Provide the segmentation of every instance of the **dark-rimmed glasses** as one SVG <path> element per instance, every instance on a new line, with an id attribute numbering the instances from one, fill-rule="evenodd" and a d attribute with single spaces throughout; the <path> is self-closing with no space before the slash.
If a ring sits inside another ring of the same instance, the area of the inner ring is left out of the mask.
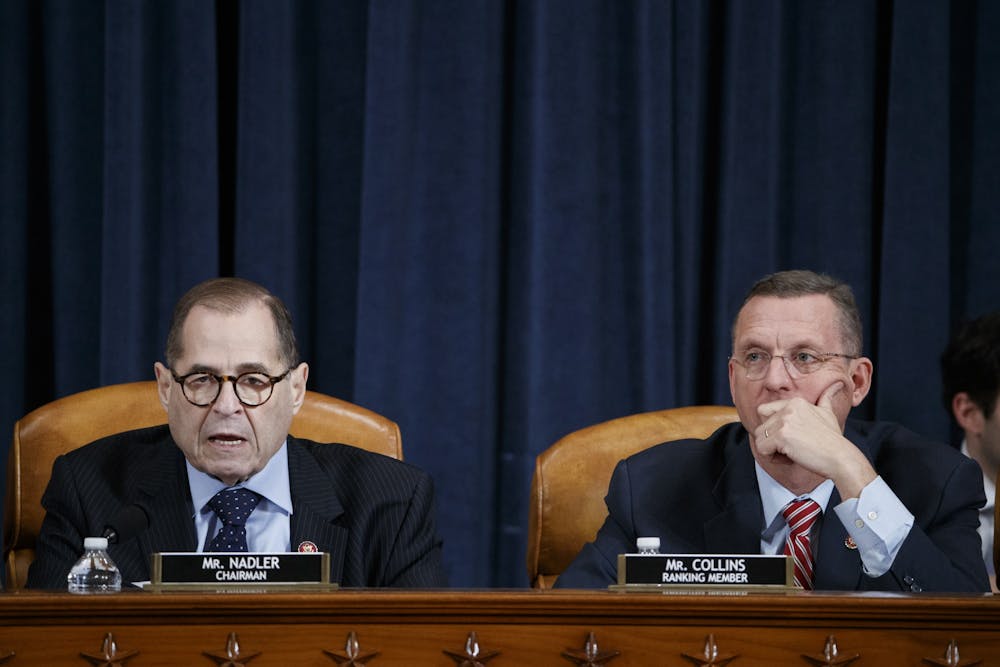
<path id="1" fill-rule="evenodd" d="M 235 376 L 227 375 L 218 375 L 202 371 L 197 371 L 181 376 L 171 370 L 172 377 L 181 387 L 183 395 L 190 404 L 200 407 L 205 407 L 215 402 L 221 393 L 222 386 L 227 380 L 233 384 L 235 394 L 240 403 L 248 407 L 257 407 L 268 401 L 272 394 L 274 385 L 287 377 L 292 369 L 290 368 L 280 375 L 273 376 L 260 372 L 247 372 Z"/>

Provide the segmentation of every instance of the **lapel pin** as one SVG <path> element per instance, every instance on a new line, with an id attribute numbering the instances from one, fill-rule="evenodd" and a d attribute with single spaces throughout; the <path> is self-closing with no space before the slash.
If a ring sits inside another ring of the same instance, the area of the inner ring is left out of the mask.
<path id="1" fill-rule="evenodd" d="M 300 553 L 313 553 L 318 552 L 318 548 L 316 544 L 311 541 L 302 541 L 298 546 L 297 551 Z"/>
<path id="2" fill-rule="evenodd" d="M 849 534 L 844 541 L 845 547 L 852 550 L 856 550 L 858 548 L 857 544 Z"/>

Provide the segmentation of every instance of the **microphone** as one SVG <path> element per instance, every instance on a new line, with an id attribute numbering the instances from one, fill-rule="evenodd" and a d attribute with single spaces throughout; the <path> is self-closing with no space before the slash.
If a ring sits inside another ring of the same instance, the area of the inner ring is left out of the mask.
<path id="1" fill-rule="evenodd" d="M 122 509 L 111 523 L 106 524 L 102 536 L 106 538 L 109 544 L 114 544 L 131 539 L 149 526 L 149 518 L 145 509 L 136 503 Z"/>

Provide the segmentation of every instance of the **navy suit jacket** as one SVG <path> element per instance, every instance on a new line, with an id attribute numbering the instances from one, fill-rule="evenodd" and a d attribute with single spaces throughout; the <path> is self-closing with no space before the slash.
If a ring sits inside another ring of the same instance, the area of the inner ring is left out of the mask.
<path id="1" fill-rule="evenodd" d="M 308 540 L 330 555 L 331 580 L 347 587 L 436 587 L 446 585 L 441 559 L 441 544 L 433 523 L 433 485 L 427 473 L 394 459 L 343 444 L 321 444 L 287 437 L 289 476 L 293 507 L 290 523 L 291 546 Z M 183 454 L 174 442 L 166 425 L 112 435 L 58 457 L 42 501 L 46 511 L 27 581 L 28 588 L 66 588 L 66 574 L 82 552 L 83 537 L 100 535 L 125 507 L 136 504 L 144 508 L 150 520 L 148 527 L 136 536 L 109 547 L 109 554 L 121 570 L 124 583 L 150 579 L 150 555 L 155 552 L 188 552 L 197 550 L 192 504 Z"/>
<path id="2" fill-rule="evenodd" d="M 635 539 L 640 536 L 661 537 L 661 553 L 759 554 L 764 515 L 747 433 L 740 423 L 723 426 L 706 440 L 685 440 L 657 445 L 620 462 L 614 471 L 606 501 L 610 513 L 593 542 L 587 544 L 555 583 L 560 587 L 595 588 L 617 583 L 617 554 L 635 552 Z M 988 583 L 980 548 L 977 511 L 985 502 L 981 473 L 975 463 L 952 448 L 925 440 L 896 424 L 849 421 L 844 435 L 863 451 L 883 479 L 916 519 L 888 573 L 873 579 L 863 572 L 860 555 L 845 544 L 848 533 L 832 508 L 842 501 L 835 488 L 815 539 L 814 588 L 818 590 L 943 591 L 987 591 Z"/>

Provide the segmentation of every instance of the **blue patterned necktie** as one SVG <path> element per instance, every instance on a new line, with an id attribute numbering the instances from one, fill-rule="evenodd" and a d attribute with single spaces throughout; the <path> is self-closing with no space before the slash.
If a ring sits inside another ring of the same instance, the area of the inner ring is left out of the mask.
<path id="1" fill-rule="evenodd" d="M 224 490 L 217 493 L 207 504 L 215 513 L 224 525 L 209 545 L 208 551 L 215 552 L 248 552 L 248 547 L 245 523 L 261 499 L 261 495 L 244 488 L 237 488 Z"/>

